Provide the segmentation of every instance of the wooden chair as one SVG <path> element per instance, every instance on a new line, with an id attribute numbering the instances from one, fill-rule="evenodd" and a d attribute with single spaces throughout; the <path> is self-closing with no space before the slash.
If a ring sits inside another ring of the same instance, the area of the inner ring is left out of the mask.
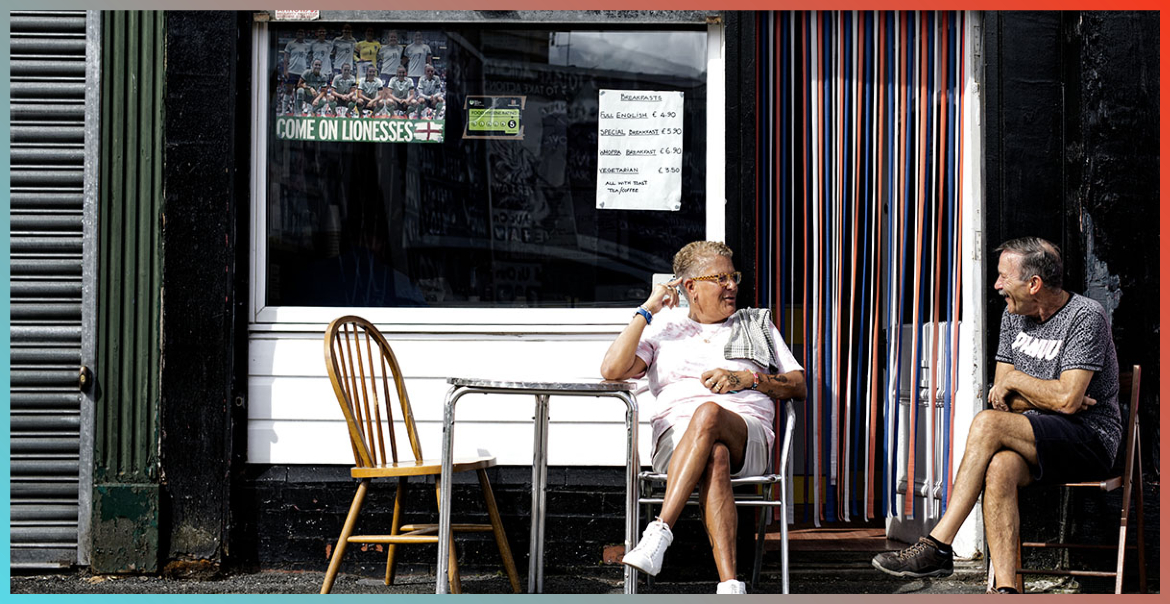
<path id="1" fill-rule="evenodd" d="M 760 507 L 755 544 L 755 554 L 749 586 L 754 590 L 758 584 L 761 573 L 768 514 L 774 508 L 779 508 L 781 513 L 780 549 L 782 582 L 782 594 L 789 594 L 789 559 L 788 552 L 787 501 L 788 473 L 795 423 L 795 410 L 792 400 L 787 400 L 783 408 L 785 413 L 785 426 L 782 438 L 778 438 L 774 446 L 780 447 L 780 467 L 773 473 L 756 476 L 744 476 L 731 479 L 732 488 L 749 485 L 758 487 L 751 492 L 737 491 L 734 496 L 736 506 Z M 650 471 L 639 472 L 640 497 L 637 502 L 646 506 L 645 515 L 651 519 L 650 504 L 662 505 L 667 474 Z M 698 496 L 692 492 L 687 505 L 699 505 Z M 647 581 L 652 583 L 653 577 L 647 576 Z"/>
<path id="2" fill-rule="evenodd" d="M 347 545 L 352 543 L 388 545 L 385 584 L 390 585 L 394 578 L 396 545 L 438 542 L 438 524 L 400 524 L 406 497 L 408 476 L 440 476 L 440 459 L 425 460 L 422 455 L 411 407 L 397 360 L 389 344 L 373 324 L 357 316 L 342 316 L 328 326 L 325 336 L 325 361 L 329 377 L 346 421 L 355 460 L 351 475 L 360 482 L 332 556 L 321 590 L 322 595 L 330 592 Z M 493 532 L 513 592 L 520 593 L 520 582 L 486 471 L 496 463 L 494 457 L 454 459 L 454 472 L 476 471 L 491 524 L 454 524 L 453 532 Z M 354 535 L 354 528 L 370 483 L 373 478 L 398 478 L 398 483 L 389 535 Z M 400 460 L 394 428 L 394 408 L 390 387 L 391 381 L 398 400 L 401 417 L 411 452 Z M 455 550 L 452 542 L 449 578 L 452 593 L 461 592 Z M 439 494 L 439 482 L 436 478 L 436 502 Z"/>
<path id="3" fill-rule="evenodd" d="M 1117 549 L 1117 570 L 1104 571 L 1020 568 L 1017 572 L 1017 589 L 1023 594 L 1023 575 L 1087 576 L 1092 577 L 1115 577 L 1115 594 L 1121 594 L 1127 550 L 1136 548 L 1127 544 L 1127 533 L 1132 495 L 1136 495 L 1137 542 L 1139 582 L 1140 593 L 1147 593 L 1146 574 L 1140 436 L 1140 423 L 1138 413 L 1141 372 L 1141 365 L 1134 365 L 1130 393 L 1130 405 L 1127 428 L 1123 442 L 1125 460 L 1123 474 L 1101 481 L 1066 483 L 1059 486 L 1070 490 L 1091 489 L 1107 492 L 1122 488 L 1118 545 L 1059 542 L 1020 542 L 1020 560 L 1022 565 L 1022 548 L 1091 549 Z M 1067 508 L 1062 507 L 1062 516 Z"/>

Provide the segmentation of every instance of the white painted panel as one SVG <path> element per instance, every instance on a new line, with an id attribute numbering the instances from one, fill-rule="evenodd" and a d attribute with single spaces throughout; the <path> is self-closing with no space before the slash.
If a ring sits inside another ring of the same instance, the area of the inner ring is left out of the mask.
<path id="1" fill-rule="evenodd" d="M 468 340 L 432 339 L 397 339 L 386 336 L 406 377 L 483 377 L 497 379 L 531 379 L 547 381 L 562 379 L 600 380 L 599 367 L 611 339 L 563 340 L 539 340 L 516 337 L 510 338 Z M 278 336 L 252 337 L 249 353 L 249 376 L 326 376 L 323 334 L 282 334 Z"/>
<path id="2" fill-rule="evenodd" d="M 250 349 L 248 459 L 250 463 L 297 464 L 353 464 L 352 455 L 342 415 L 324 368 L 323 334 L 305 331 L 292 333 L 253 332 Z M 425 454 L 439 456 L 443 405 L 449 389 L 448 376 L 543 380 L 600 380 L 596 370 L 609 342 L 592 336 L 550 340 L 546 336 L 458 338 L 435 334 L 429 338 L 409 337 L 391 341 L 402 367 Z M 625 405 L 616 399 L 603 397 L 552 396 L 550 406 L 550 464 L 620 466 L 625 464 Z M 502 465 L 530 465 L 535 397 L 526 395 L 472 395 L 461 397 L 457 409 L 456 452 L 461 455 L 477 455 L 479 446 L 496 456 Z M 654 410 L 654 398 L 644 392 L 640 397 L 640 431 L 645 456 L 649 454 L 649 420 Z"/>
<path id="3" fill-rule="evenodd" d="M 252 463 L 291 464 L 353 464 L 353 456 L 343 421 L 250 421 L 248 431 L 248 460 Z M 549 427 L 549 464 L 580 466 L 625 466 L 626 431 L 623 424 L 578 423 L 574 425 L 554 422 Z M 494 455 L 500 465 L 528 466 L 532 461 L 533 423 L 469 422 L 457 422 L 455 433 L 455 456 Z M 441 422 L 417 422 L 420 442 L 425 457 L 438 459 L 441 451 Z M 644 426 L 640 431 L 639 450 L 643 463 L 648 463 L 650 431 Z M 400 456 L 409 450 L 406 440 L 399 435 Z"/>
<path id="4" fill-rule="evenodd" d="M 252 377 L 249 382 L 249 420 L 342 420 L 343 416 L 329 380 L 324 377 Z M 456 410 L 458 419 L 464 421 L 528 421 L 533 418 L 534 396 L 514 396 L 469 394 L 460 399 Z M 625 405 L 617 399 L 610 397 L 553 396 L 550 400 L 550 416 L 554 421 L 624 423 Z M 444 379 L 432 378 L 407 379 L 406 386 L 416 421 L 442 421 L 443 404 L 450 387 Z M 646 395 L 640 413 L 642 420 L 647 421 L 653 409 L 653 398 Z M 395 417 L 400 416 L 396 395 L 393 400 Z"/>
<path id="5" fill-rule="evenodd" d="M 248 420 L 265 419 L 338 420 L 343 418 L 328 378 L 319 376 L 301 378 L 291 377 L 280 378 L 264 377 L 250 377 L 248 385 Z"/>
<path id="6" fill-rule="evenodd" d="M 707 157 L 705 175 L 705 191 L 707 199 L 706 216 L 706 239 L 716 241 L 725 241 L 726 235 L 725 193 L 726 189 L 726 158 L 725 154 L 726 124 L 726 116 L 724 110 L 707 111 Z M 726 41 L 723 23 L 710 23 L 708 27 L 707 46 L 708 93 L 707 104 L 709 108 L 724 108 L 726 101 L 725 72 L 725 59 Z"/>

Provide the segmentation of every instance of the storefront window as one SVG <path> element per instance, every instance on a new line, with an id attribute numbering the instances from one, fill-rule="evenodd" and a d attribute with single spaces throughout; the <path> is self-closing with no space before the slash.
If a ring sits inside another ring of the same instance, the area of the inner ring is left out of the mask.
<path id="1" fill-rule="evenodd" d="M 268 114 L 264 297 L 267 306 L 380 307 L 513 307 L 592 308 L 628 306 L 645 300 L 653 273 L 670 273 L 670 255 L 688 241 L 705 238 L 706 95 L 706 33 L 705 29 L 607 32 L 544 28 L 426 27 L 386 23 L 279 23 L 268 28 L 270 83 Z M 597 208 L 599 91 L 606 90 L 682 93 L 681 199 L 677 209 L 636 210 Z"/>

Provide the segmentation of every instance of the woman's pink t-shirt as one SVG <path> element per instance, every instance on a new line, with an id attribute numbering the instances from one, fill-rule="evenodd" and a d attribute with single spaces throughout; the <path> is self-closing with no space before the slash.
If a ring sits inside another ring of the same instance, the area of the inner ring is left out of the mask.
<path id="1" fill-rule="evenodd" d="M 776 402 L 760 391 L 745 389 L 736 393 L 714 394 L 703 385 L 701 375 L 708 370 L 719 368 L 735 371 L 764 371 L 768 369 L 750 360 L 725 358 L 724 350 L 731 333 L 732 318 L 717 324 L 702 324 L 689 318 L 687 309 L 677 307 L 660 311 L 645 329 L 635 353 L 646 363 L 650 391 L 656 398 L 656 413 L 651 417 L 652 442 L 657 443 L 660 436 L 670 425 L 685 428 L 697 407 L 705 402 L 712 401 L 731 411 L 758 419 L 764 426 L 770 451 L 774 440 L 773 424 Z M 779 365 L 779 373 L 802 370 L 775 327 L 771 326 L 776 358 Z"/>

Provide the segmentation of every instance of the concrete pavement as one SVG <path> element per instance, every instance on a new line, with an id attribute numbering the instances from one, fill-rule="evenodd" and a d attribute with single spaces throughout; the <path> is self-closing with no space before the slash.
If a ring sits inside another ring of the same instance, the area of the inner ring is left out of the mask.
<path id="1" fill-rule="evenodd" d="M 222 577 L 198 580 L 155 577 L 95 576 L 82 572 L 12 577 L 11 594 L 317 594 L 323 576 L 322 572 L 295 572 L 265 571 L 253 573 L 237 573 Z M 790 574 L 791 593 L 845 594 L 942 593 L 980 593 L 984 591 L 982 562 L 957 562 L 955 575 L 944 579 L 905 581 L 886 576 L 869 567 L 868 554 L 855 554 L 793 564 Z M 592 594 L 622 594 L 621 567 L 601 566 L 587 569 L 547 569 L 545 593 Z M 363 594 L 424 594 L 433 592 L 434 580 L 430 574 L 410 574 L 399 578 L 395 585 L 386 587 L 380 579 L 341 574 L 335 585 L 334 593 Z M 705 594 L 714 592 L 714 581 L 658 581 L 652 587 L 641 584 L 639 592 L 651 594 Z M 465 593 L 509 593 L 507 579 L 498 574 L 465 574 L 462 580 Z M 760 585 L 753 593 L 781 593 L 779 569 L 766 565 Z"/>

